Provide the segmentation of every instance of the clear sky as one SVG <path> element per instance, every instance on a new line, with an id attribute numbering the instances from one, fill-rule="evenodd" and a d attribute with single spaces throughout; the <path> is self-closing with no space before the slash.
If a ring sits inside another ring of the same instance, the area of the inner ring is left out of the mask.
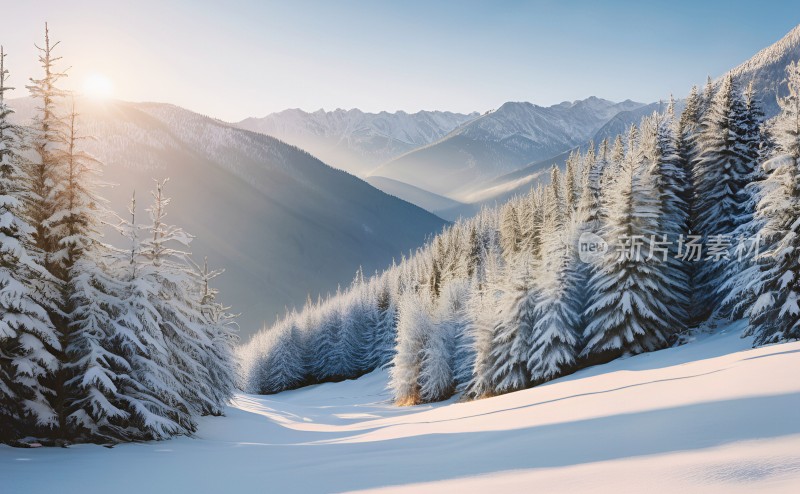
<path id="1" fill-rule="evenodd" d="M 225 120 L 237 120 L 290 108 L 309 110 L 357 107 L 368 111 L 438 109 L 466 112 L 493 109 L 509 99 L 547 105 L 594 95 L 614 100 L 654 101 L 673 93 L 684 96 L 691 84 L 702 83 L 707 75 L 718 76 L 780 38 L 800 21 L 797 1 L 571 1 L 567 0 L 515 1 L 293 1 L 85 0 L 20 1 L 0 0 L 0 41 L 6 48 L 13 84 L 21 88 L 30 76 L 39 74 L 33 42 L 41 42 L 44 21 L 49 21 L 53 38 L 60 40 L 64 66 L 71 66 L 68 86 L 82 90 L 88 77 L 111 81 L 114 96 L 124 100 L 169 102 Z"/>

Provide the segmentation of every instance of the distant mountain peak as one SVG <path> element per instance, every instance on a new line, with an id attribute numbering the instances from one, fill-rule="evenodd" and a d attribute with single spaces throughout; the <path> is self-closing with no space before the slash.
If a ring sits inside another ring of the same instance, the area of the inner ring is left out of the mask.
<path id="1" fill-rule="evenodd" d="M 440 111 L 419 111 L 411 114 L 404 111 L 371 113 L 355 108 L 347 110 L 339 108 L 329 112 L 322 109 L 309 113 L 299 110 L 277 112 L 262 118 L 248 118 L 235 125 L 241 128 L 275 137 L 306 150 L 329 164 L 357 175 L 364 175 L 384 162 L 409 151 L 436 141 L 463 124 L 478 117 L 478 113 L 464 114 Z"/>

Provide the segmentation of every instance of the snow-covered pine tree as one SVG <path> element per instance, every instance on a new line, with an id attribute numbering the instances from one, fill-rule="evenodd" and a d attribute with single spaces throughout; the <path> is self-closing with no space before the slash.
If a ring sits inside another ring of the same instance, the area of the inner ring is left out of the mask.
<path id="1" fill-rule="evenodd" d="M 234 348 L 238 340 L 238 325 L 235 320 L 236 316 L 230 313 L 230 308 L 217 301 L 218 291 L 210 286 L 210 282 L 222 274 L 224 270 L 209 270 L 207 258 L 204 258 L 203 267 L 195 265 L 197 276 L 202 282 L 201 298 L 199 307 L 202 318 L 201 323 L 211 342 L 205 353 L 200 356 L 201 363 L 207 369 L 210 381 L 210 407 L 204 412 L 213 415 L 220 415 L 224 414 L 224 407 L 235 393 L 235 380 L 237 372 L 237 364 L 234 357 Z"/>
<path id="2" fill-rule="evenodd" d="M 695 217 L 694 226 L 698 234 L 703 235 L 707 240 L 720 236 L 732 236 L 737 228 L 742 224 L 738 214 L 739 204 L 738 199 L 741 195 L 753 170 L 753 161 L 745 147 L 747 134 L 745 105 L 731 76 L 727 75 L 723 80 L 703 117 L 700 138 L 700 156 L 694 171 L 694 178 L 696 199 L 694 211 Z M 696 279 L 701 297 L 696 301 L 703 310 L 698 314 L 702 319 L 709 316 L 718 309 L 721 299 L 718 288 L 726 282 L 725 259 L 715 259 L 707 256 L 699 266 Z"/>
<path id="3" fill-rule="evenodd" d="M 368 358 L 371 368 L 383 368 L 389 365 L 394 355 L 394 349 L 396 337 L 396 321 L 397 311 L 395 299 L 392 289 L 389 283 L 389 277 L 385 275 L 377 280 L 375 300 L 377 316 L 376 326 L 374 329 L 374 343 Z"/>
<path id="4" fill-rule="evenodd" d="M 168 180 L 156 181 L 156 189 L 152 192 L 153 202 L 148 210 L 150 222 L 147 228 L 149 236 L 142 243 L 143 252 L 147 260 L 153 267 L 157 296 L 150 301 L 160 315 L 160 327 L 165 336 L 171 364 L 178 386 L 178 392 L 189 405 L 191 415 L 198 415 L 215 407 L 210 389 L 211 381 L 208 372 L 201 360 L 213 344 L 203 328 L 203 320 L 196 293 L 202 285 L 187 260 L 191 236 L 178 227 L 166 223 L 166 210 L 171 200 L 164 195 L 164 187 Z"/>
<path id="5" fill-rule="evenodd" d="M 754 273 L 750 282 L 759 298 L 748 311 L 750 322 L 746 334 L 755 335 L 755 345 L 759 345 L 800 339 L 800 273 L 798 269 L 796 254 L 800 248 L 800 163 L 800 65 L 793 61 L 787 68 L 788 95 L 778 100 L 781 111 L 773 123 L 772 129 L 778 155 L 763 165 L 770 173 L 760 186 L 761 194 L 755 216 L 763 222 L 760 232 L 768 247 L 758 258 L 762 268 Z"/>
<path id="6" fill-rule="evenodd" d="M 565 214 L 566 210 L 565 202 L 562 185 L 562 178 L 559 168 L 554 165 L 551 169 L 550 174 L 550 182 L 549 186 L 546 190 L 550 193 L 551 197 L 550 206 L 554 208 L 556 212 L 552 214 L 557 214 L 559 218 L 563 218 Z M 547 211 L 543 211 L 543 214 L 551 214 Z"/>
<path id="7" fill-rule="evenodd" d="M 100 231 L 103 201 L 96 193 L 96 178 L 99 173 L 99 162 L 81 149 L 80 142 L 85 138 L 78 134 L 74 102 L 67 118 L 63 148 L 52 152 L 52 158 L 64 168 L 59 174 L 60 181 L 52 185 L 50 192 L 55 209 L 48 220 L 50 237 L 58 242 L 48 254 L 63 282 L 63 300 L 61 306 L 65 323 L 61 336 L 64 353 L 61 367 L 56 377 L 58 381 L 56 405 L 64 435 L 101 439 L 129 439 L 129 413 L 119 392 L 122 381 L 129 379 L 130 365 L 115 345 L 117 317 L 127 309 L 118 297 L 121 286 L 111 272 L 112 249 L 101 241 Z"/>
<path id="8" fill-rule="evenodd" d="M 491 347 L 491 362 L 492 368 L 491 381 L 494 394 L 502 394 L 523 389 L 529 385 L 530 377 L 527 367 L 527 353 L 533 324 L 532 307 L 535 294 L 530 262 L 524 257 L 510 266 L 504 278 L 511 278 L 498 285 L 497 304 Z"/>
<path id="9" fill-rule="evenodd" d="M 181 385 L 173 372 L 168 343 L 161 329 L 161 316 L 153 302 L 159 297 L 158 273 L 148 254 L 143 248 L 140 232 L 147 228 L 136 223 L 136 199 L 134 192 L 128 210 L 131 220 L 122 220 L 116 229 L 129 243 L 129 248 L 117 257 L 117 270 L 123 282 L 120 295 L 127 310 L 117 317 L 116 345 L 131 364 L 130 382 L 123 382 L 121 392 L 132 415 L 131 422 L 138 428 L 143 439 L 165 439 L 173 435 L 190 434 L 193 430 L 192 408 L 179 392 Z"/>
<path id="10" fill-rule="evenodd" d="M 338 301 L 335 297 L 322 304 L 320 308 L 319 325 L 311 340 L 313 348 L 317 357 L 311 360 L 311 373 L 318 382 L 341 379 L 345 376 L 346 369 L 341 366 L 342 357 L 341 330 L 342 324 L 341 313 L 338 307 Z"/>
<path id="11" fill-rule="evenodd" d="M 530 191 L 525 201 L 527 204 L 526 210 L 529 212 L 521 223 L 522 237 L 521 251 L 529 256 L 532 260 L 539 260 L 541 253 L 541 233 L 543 190 L 540 184 L 536 187 L 531 187 Z"/>
<path id="12" fill-rule="evenodd" d="M 425 338 L 421 354 L 419 384 L 420 402 L 433 402 L 448 399 L 455 393 L 455 374 L 456 332 L 464 329 L 458 325 L 459 310 L 458 301 L 451 299 L 456 292 L 451 288 L 453 284 L 449 283 L 443 287 L 443 296 L 440 296 L 431 316 L 433 324 L 430 332 Z"/>
<path id="13" fill-rule="evenodd" d="M 0 353 L 0 442 L 11 441 L 34 433 L 37 427 L 53 427 L 57 420 L 48 399 L 52 392 L 43 383 L 43 379 L 57 369 L 58 360 L 49 349 L 60 350 L 58 336 L 47 313 L 34 296 L 34 289 L 50 276 L 31 254 L 34 228 L 24 220 L 24 200 L 25 178 L 21 163 L 21 130 L 8 120 L 13 111 L 5 102 L 5 92 L 13 88 L 6 86 L 8 71 L 5 66 L 5 52 L 0 45 Z"/>
<path id="14" fill-rule="evenodd" d="M 626 153 L 616 179 L 605 195 L 610 210 L 604 236 L 610 247 L 608 252 L 598 264 L 590 282 L 592 297 L 586 312 L 588 323 L 584 333 L 586 343 L 581 355 L 591 362 L 607 361 L 626 353 L 634 354 L 662 348 L 668 344 L 670 321 L 666 316 L 668 311 L 659 298 L 658 292 L 668 287 L 663 275 L 656 263 L 646 260 L 646 251 L 638 257 L 631 243 L 658 234 L 660 211 L 651 176 L 643 165 L 642 155 L 637 142 L 637 131 L 633 126 L 629 133 Z"/>
<path id="15" fill-rule="evenodd" d="M 468 338 L 466 305 L 468 300 L 471 284 L 462 279 L 453 281 L 445 285 L 436 310 L 436 324 L 453 335 L 453 355 L 452 362 L 453 378 L 456 392 L 461 393 L 470 380 L 474 358 L 472 341 Z"/>
<path id="16" fill-rule="evenodd" d="M 502 250 L 504 256 L 508 261 L 518 252 L 521 238 L 521 228 L 516 208 L 513 201 L 506 204 L 502 207 L 502 216 L 500 234 Z"/>
<path id="17" fill-rule="evenodd" d="M 578 206 L 579 188 L 579 172 L 581 155 L 579 151 L 571 151 L 566 161 L 564 178 L 563 183 L 563 191 L 561 195 L 563 198 L 565 210 L 565 214 L 569 215 Z"/>
<path id="18" fill-rule="evenodd" d="M 300 344 L 300 338 L 299 329 L 293 317 L 286 317 L 278 327 L 272 329 L 272 339 L 267 358 L 262 363 L 262 367 L 258 375 L 260 376 L 254 392 L 266 394 L 271 394 L 294 388 L 304 382 L 306 371 L 304 365 L 303 350 Z"/>
<path id="19" fill-rule="evenodd" d="M 759 264 L 753 255 L 748 255 L 753 241 L 764 223 L 764 218 L 755 215 L 759 199 L 760 183 L 764 178 L 764 172 L 759 163 L 764 161 L 764 144 L 769 140 L 762 128 L 764 117 L 752 81 L 743 93 L 745 112 L 743 138 L 741 144 L 743 154 L 748 159 L 744 169 L 746 185 L 739 191 L 735 198 L 735 220 L 736 228 L 733 234 L 730 256 L 731 260 L 724 266 L 723 281 L 717 289 L 718 295 L 721 299 L 719 315 L 739 319 L 744 315 L 744 311 L 753 306 L 757 297 L 751 284 L 752 273 L 760 270 Z"/>
<path id="20" fill-rule="evenodd" d="M 343 298 L 342 302 L 339 306 L 341 311 L 341 364 L 343 376 L 347 378 L 354 378 L 370 370 L 368 359 L 368 338 L 373 329 L 370 325 L 375 322 L 371 320 L 368 303 L 362 296 L 362 292 L 366 287 L 360 267 L 350 288 Z"/>
<path id="21" fill-rule="evenodd" d="M 681 195 L 681 199 L 686 208 L 686 229 L 683 233 L 685 239 L 689 235 L 698 234 L 696 223 L 696 208 L 695 179 L 700 153 L 700 134 L 704 103 L 697 86 L 693 86 L 685 102 L 684 110 L 676 121 L 674 131 L 678 164 L 684 176 L 684 190 Z M 693 326 L 703 321 L 702 295 L 697 287 L 699 263 L 694 261 L 684 262 L 684 271 L 687 277 L 687 326 Z"/>
<path id="22" fill-rule="evenodd" d="M 653 237 L 647 239 L 652 250 L 658 247 L 667 249 L 667 254 L 661 256 L 658 264 L 653 267 L 659 270 L 666 285 L 662 291 L 656 295 L 667 309 L 665 316 L 671 325 L 673 334 L 685 330 L 689 312 L 689 272 L 688 263 L 680 258 L 677 241 L 688 229 L 688 209 L 682 198 L 686 183 L 676 146 L 674 116 L 674 103 L 671 99 L 665 115 L 655 114 L 643 119 L 641 133 L 641 148 L 643 163 L 647 174 L 651 177 L 655 196 L 659 205 L 658 230 Z"/>
<path id="23" fill-rule="evenodd" d="M 625 145 L 621 134 L 618 134 L 615 138 L 613 143 L 609 151 L 607 167 L 606 165 L 604 168 L 601 179 L 601 188 L 604 192 L 611 187 L 617 176 L 623 160 L 625 151 Z M 607 209 L 607 205 L 603 204 L 604 209 Z"/>
<path id="24" fill-rule="evenodd" d="M 57 104 L 67 93 L 58 87 L 59 81 L 67 75 L 56 68 L 56 63 L 61 59 L 52 53 L 60 42 L 51 43 L 47 24 L 45 24 L 45 40 L 44 47 L 36 46 L 39 51 L 39 61 L 44 72 L 42 79 L 30 79 L 31 84 L 27 86 L 32 98 L 38 101 L 39 105 L 31 125 L 32 137 L 31 145 L 35 158 L 25 162 L 28 184 L 26 192 L 28 197 L 27 206 L 27 216 L 30 223 L 37 230 L 33 234 L 40 262 L 50 272 L 62 280 L 65 276 L 64 268 L 54 254 L 61 249 L 59 239 L 52 230 L 54 226 L 53 217 L 58 209 L 57 194 L 54 188 L 63 182 L 64 163 L 60 161 L 64 157 L 63 148 L 65 143 L 64 122 L 58 113 Z M 61 298 L 58 287 L 51 285 L 47 286 L 43 296 L 53 304 L 58 304 Z M 47 308 L 53 314 L 58 312 L 58 306 Z"/>
<path id="25" fill-rule="evenodd" d="M 420 385 L 423 353 L 426 343 L 434 328 L 431 318 L 430 297 L 427 293 L 408 290 L 401 296 L 398 306 L 398 317 L 396 353 L 389 374 L 389 388 L 392 392 L 395 403 L 399 406 L 406 406 L 418 404 L 422 399 Z"/>
<path id="26" fill-rule="evenodd" d="M 127 409 L 128 402 L 122 393 L 125 388 L 134 388 L 137 384 L 131 381 L 132 367 L 116 344 L 118 319 L 128 310 L 117 294 L 122 292 L 122 284 L 110 274 L 110 267 L 105 262 L 109 255 L 110 247 L 90 244 L 84 246 L 85 250 L 70 267 L 68 288 L 69 298 L 68 326 L 70 331 L 66 348 L 67 360 L 64 364 L 64 371 L 68 377 L 63 391 L 70 435 L 93 440 L 127 440 L 138 438 L 135 428 L 130 425 L 132 415 Z"/>
<path id="27" fill-rule="evenodd" d="M 585 223 L 585 230 L 597 233 L 603 221 L 602 198 L 601 182 L 604 170 L 607 166 L 608 162 L 608 140 L 604 139 L 601 143 L 597 154 L 595 156 L 593 148 L 590 148 L 591 154 L 586 160 L 586 165 L 584 181 L 584 186 L 582 190 L 579 209 Z"/>
<path id="28" fill-rule="evenodd" d="M 473 345 L 473 349 L 470 353 L 474 356 L 471 378 L 464 391 L 464 397 L 472 399 L 478 399 L 493 396 L 495 388 L 493 378 L 496 369 L 494 364 L 493 351 L 497 320 L 499 292 L 497 288 L 500 281 L 499 264 L 499 253 L 492 245 L 485 253 L 484 269 L 476 276 L 477 280 L 472 285 L 472 289 L 467 308 L 467 335 Z"/>
<path id="29" fill-rule="evenodd" d="M 526 316 L 532 325 L 529 333 L 526 360 L 532 383 L 538 383 L 554 378 L 568 371 L 574 364 L 578 349 L 584 290 L 580 278 L 586 273 L 581 271 L 572 246 L 578 242 L 575 236 L 581 225 L 580 219 L 567 220 L 551 214 L 547 215 L 543 232 L 544 246 L 544 254 L 543 261 L 536 272 L 537 290 L 524 305 Z"/>

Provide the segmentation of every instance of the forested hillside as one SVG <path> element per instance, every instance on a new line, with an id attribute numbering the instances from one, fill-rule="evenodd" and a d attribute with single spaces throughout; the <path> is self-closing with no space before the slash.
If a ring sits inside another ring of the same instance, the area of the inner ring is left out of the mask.
<path id="1" fill-rule="evenodd" d="M 250 392 L 271 393 L 311 383 L 355 377 L 379 366 L 390 366 L 390 384 L 396 403 L 404 405 L 441 400 L 459 392 L 463 398 L 481 398 L 537 385 L 585 366 L 678 344 L 689 329 L 725 318 L 746 318 L 757 345 L 798 338 L 798 289 L 793 257 L 800 200 L 798 169 L 800 150 L 800 68 L 794 62 L 787 67 L 787 96 L 779 100 L 781 113 L 765 123 L 758 96 L 749 81 L 727 76 L 717 88 L 693 89 L 680 116 L 671 103 L 663 114 L 648 115 L 622 135 L 570 156 L 564 173 L 553 167 L 549 184 L 448 228 L 417 253 L 383 273 L 366 279 L 359 273 L 349 290 L 291 313 L 242 349 L 242 387 Z"/>

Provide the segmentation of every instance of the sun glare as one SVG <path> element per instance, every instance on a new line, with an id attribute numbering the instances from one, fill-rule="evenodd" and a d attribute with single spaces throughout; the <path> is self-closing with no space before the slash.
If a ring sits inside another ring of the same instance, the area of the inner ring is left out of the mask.
<path id="1" fill-rule="evenodd" d="M 104 75 L 97 73 L 93 73 L 86 78 L 83 85 L 84 94 L 89 97 L 94 99 L 101 100 L 110 98 L 113 94 L 113 84 L 109 78 Z"/>

